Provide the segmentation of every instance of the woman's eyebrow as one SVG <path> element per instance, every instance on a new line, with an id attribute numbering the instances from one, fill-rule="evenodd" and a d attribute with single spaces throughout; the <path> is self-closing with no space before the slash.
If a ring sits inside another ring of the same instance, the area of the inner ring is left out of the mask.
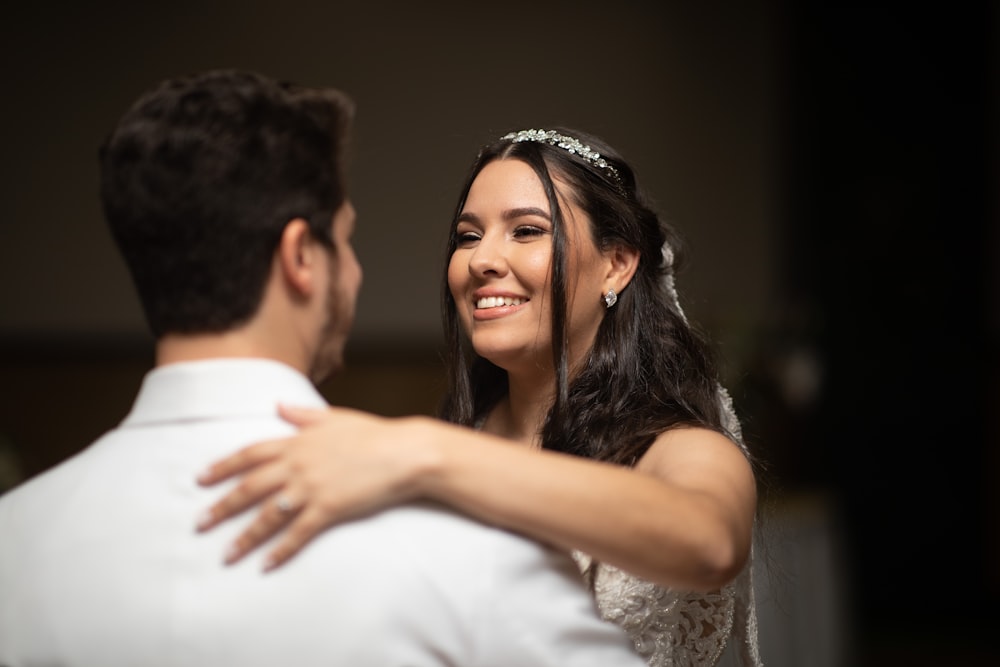
<path id="1" fill-rule="evenodd" d="M 519 207 L 517 208 L 507 209 L 502 214 L 503 219 L 507 220 L 511 220 L 523 217 L 536 216 L 541 217 L 547 220 L 552 221 L 549 212 L 536 207 Z"/>
<path id="2" fill-rule="evenodd" d="M 548 211 L 535 207 L 517 207 L 502 211 L 501 217 L 506 221 L 514 220 L 523 217 L 537 216 L 545 219 L 551 221 L 551 217 Z M 464 211 L 458 216 L 456 222 L 467 222 L 473 224 L 478 224 L 482 221 L 479 216 L 472 212 Z"/>

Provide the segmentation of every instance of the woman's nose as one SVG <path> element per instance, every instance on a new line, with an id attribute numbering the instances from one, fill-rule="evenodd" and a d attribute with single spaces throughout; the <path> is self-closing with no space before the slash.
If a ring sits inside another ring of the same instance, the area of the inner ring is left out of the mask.
<path id="1" fill-rule="evenodd" d="M 508 265 L 502 240 L 494 236 L 484 236 L 477 244 L 470 258 L 469 268 L 471 273 L 476 276 L 497 275 L 505 275 L 508 269 Z"/>

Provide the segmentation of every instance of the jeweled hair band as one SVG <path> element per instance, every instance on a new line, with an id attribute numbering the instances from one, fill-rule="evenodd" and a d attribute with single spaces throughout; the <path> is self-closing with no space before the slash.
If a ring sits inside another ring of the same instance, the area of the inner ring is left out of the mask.
<path id="1" fill-rule="evenodd" d="M 604 170 L 612 177 L 620 190 L 624 193 L 624 187 L 618 171 L 597 152 L 574 137 L 564 135 L 552 130 L 530 129 L 510 133 L 500 138 L 507 141 L 518 142 L 530 141 L 549 144 L 560 148 L 568 152 L 579 156 L 592 165 Z"/>

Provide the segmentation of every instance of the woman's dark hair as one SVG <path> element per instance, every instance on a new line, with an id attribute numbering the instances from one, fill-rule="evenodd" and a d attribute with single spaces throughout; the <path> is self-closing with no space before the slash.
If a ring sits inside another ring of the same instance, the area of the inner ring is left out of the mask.
<path id="1" fill-rule="evenodd" d="M 664 261 L 663 247 L 668 243 L 676 262 L 681 258 L 678 234 L 655 213 L 637 186 L 633 170 L 614 150 L 596 138 L 574 130 L 556 129 L 557 133 L 576 138 L 601 155 L 617 174 L 559 146 L 542 141 L 512 141 L 504 138 L 483 148 L 471 168 L 458 203 L 447 248 L 448 259 L 457 248 L 456 225 L 474 179 L 487 164 L 500 159 L 522 160 L 536 172 L 548 197 L 553 226 L 552 291 L 553 354 L 556 371 L 556 393 L 541 434 L 543 448 L 622 465 L 634 465 L 662 431 L 682 426 L 700 426 L 724 433 L 716 373 L 709 347 L 678 310 L 664 278 L 674 269 Z M 568 196 L 590 217 L 592 238 L 601 250 L 621 245 L 639 251 L 639 262 L 635 275 L 606 314 L 580 370 L 571 378 L 568 366 L 566 246 L 564 223 L 552 178 L 569 184 Z M 442 419 L 469 426 L 476 424 L 507 391 L 507 373 L 472 351 L 460 324 L 445 272 L 442 296 L 443 319 L 448 343 L 447 359 L 449 383 L 441 408 Z"/>
<path id="2" fill-rule="evenodd" d="M 221 70 L 168 80 L 142 96 L 126 113 L 100 149 L 102 201 L 109 226 L 131 272 L 153 335 L 159 337 L 166 333 L 204 333 L 228 330 L 252 318 L 259 305 L 275 248 L 287 223 L 297 217 L 307 220 L 312 236 L 332 249 L 331 219 L 346 198 L 343 157 L 354 104 L 339 90 L 298 87 L 250 72 Z"/>

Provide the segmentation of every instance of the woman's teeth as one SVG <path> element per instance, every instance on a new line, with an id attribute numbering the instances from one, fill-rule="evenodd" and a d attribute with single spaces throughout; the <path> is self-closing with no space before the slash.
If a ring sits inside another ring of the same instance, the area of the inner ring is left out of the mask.
<path id="1" fill-rule="evenodd" d="M 485 297 L 477 300 L 476 305 L 477 308 L 482 309 L 506 306 L 519 305 L 523 302 L 520 298 L 502 297 Z"/>

